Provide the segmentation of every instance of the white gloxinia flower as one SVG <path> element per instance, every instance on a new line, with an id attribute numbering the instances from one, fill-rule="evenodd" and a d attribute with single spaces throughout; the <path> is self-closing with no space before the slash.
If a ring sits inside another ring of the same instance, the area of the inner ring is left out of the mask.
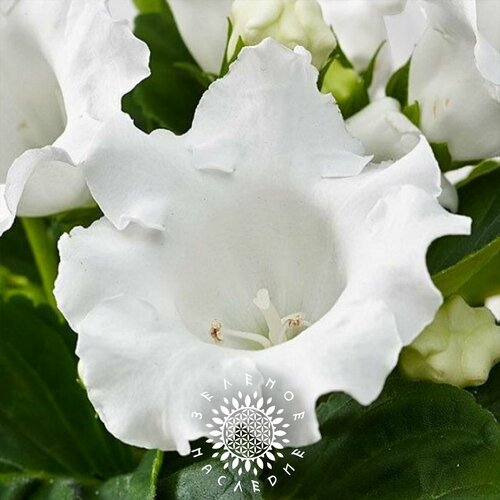
<path id="1" fill-rule="evenodd" d="M 381 162 L 389 160 L 398 160 L 411 151 L 418 143 L 421 132 L 401 111 L 400 103 L 392 98 L 386 97 L 373 102 L 351 117 L 346 122 L 347 130 L 362 142 L 367 152 L 373 155 L 376 162 Z M 441 185 L 442 191 L 438 198 L 442 206 L 454 212 L 458 210 L 458 195 L 455 187 L 441 173 Z"/>
<path id="2" fill-rule="evenodd" d="M 417 338 L 412 344 L 403 350 L 400 361 L 400 369 L 410 378 L 420 380 L 429 380 L 439 383 L 446 383 L 461 387 L 481 385 L 486 381 L 493 365 L 500 360 L 500 327 L 495 324 L 495 318 L 491 311 L 485 307 L 475 308 L 470 307 L 460 296 L 453 296 L 447 300 L 438 312 L 434 320 Z"/>
<path id="3" fill-rule="evenodd" d="M 16 214 L 24 216 L 42 216 L 79 206 L 91 200 L 80 164 L 94 135 L 104 121 L 121 109 L 121 97 L 148 74 L 148 50 L 144 43 L 135 38 L 124 23 L 113 21 L 108 12 L 105 0 L 4 0 L 0 5 L 0 106 L 2 110 L 0 121 L 2 144 L 0 155 L 0 234 L 10 227 Z"/>
<path id="4" fill-rule="evenodd" d="M 234 0 L 232 7 L 232 16 L 233 29 L 228 46 L 228 56 L 233 55 L 239 37 L 245 45 L 256 45 L 267 37 L 271 37 L 293 50 L 298 44 L 304 47 L 312 54 L 312 62 L 316 67 L 321 68 L 335 47 L 336 41 L 332 32 L 323 19 L 321 9 L 316 0 L 269 0 L 265 1 L 247 0 Z"/>
<path id="5" fill-rule="evenodd" d="M 498 27 L 500 20 L 500 2 L 481 0 L 429 0 L 422 3 L 429 25 L 413 54 L 409 77 L 409 102 L 418 101 L 421 109 L 420 125 L 427 138 L 432 142 L 446 142 L 454 160 L 471 160 L 500 155 L 500 31 Z"/>
<path id="6" fill-rule="evenodd" d="M 80 373 L 95 408 L 110 431 L 125 442 L 149 448 L 175 449 L 188 454 L 190 441 L 207 433 L 201 422 L 188 417 L 202 390 L 221 391 L 221 381 L 237 371 L 251 374 L 256 381 L 270 376 L 293 390 L 306 415 L 297 434 L 290 437 L 290 445 L 304 445 L 320 439 L 314 407 L 319 396 L 331 391 L 345 391 L 365 405 L 377 397 L 403 346 L 409 344 L 432 319 L 442 300 L 426 269 L 425 254 L 431 241 L 444 234 L 468 234 L 470 220 L 444 211 L 435 199 L 439 193 L 439 170 L 428 144 L 422 139 L 410 154 L 393 164 L 369 165 L 359 142 L 347 133 L 340 113 L 330 97 L 316 90 L 318 73 L 305 49 L 289 50 L 269 38 L 257 46 L 244 48 L 227 76 L 213 83 L 200 102 L 190 132 L 180 137 L 161 129 L 147 135 L 135 128 L 129 119 L 119 116 L 103 129 L 86 164 L 90 188 L 107 216 L 86 229 L 77 228 L 60 240 L 61 262 L 55 292 L 60 309 L 78 334 Z"/>

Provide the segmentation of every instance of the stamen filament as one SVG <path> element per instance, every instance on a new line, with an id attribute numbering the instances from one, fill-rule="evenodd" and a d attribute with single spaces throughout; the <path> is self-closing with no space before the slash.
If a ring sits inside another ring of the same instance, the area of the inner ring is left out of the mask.
<path id="1" fill-rule="evenodd" d="M 223 328 L 222 333 L 224 338 L 230 337 L 240 339 L 249 340 L 260 344 L 263 348 L 267 348 L 273 346 L 269 339 L 259 334 L 230 329 Z"/>

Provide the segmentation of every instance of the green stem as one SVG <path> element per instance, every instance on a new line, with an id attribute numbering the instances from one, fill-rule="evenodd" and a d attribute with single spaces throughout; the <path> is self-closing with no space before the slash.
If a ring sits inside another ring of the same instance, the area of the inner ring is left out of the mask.
<path id="1" fill-rule="evenodd" d="M 59 314 L 55 299 L 53 292 L 55 279 L 57 274 L 58 259 L 55 242 L 50 238 L 45 221 L 41 218 L 25 218 L 24 216 L 21 220 L 41 278 L 43 288 L 48 302 L 54 309 Z"/>

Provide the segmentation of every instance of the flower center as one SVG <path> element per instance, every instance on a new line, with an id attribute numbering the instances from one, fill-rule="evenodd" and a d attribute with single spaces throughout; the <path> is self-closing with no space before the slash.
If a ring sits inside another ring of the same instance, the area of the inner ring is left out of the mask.
<path id="1" fill-rule="evenodd" d="M 250 341 L 255 343 L 263 348 L 267 348 L 288 341 L 310 326 L 309 322 L 305 320 L 304 314 L 300 312 L 293 313 L 283 317 L 281 317 L 276 308 L 271 302 L 268 290 L 264 288 L 258 291 L 256 296 L 253 300 L 254 305 L 261 311 L 267 326 L 268 331 L 266 335 L 258 333 L 242 331 L 228 328 L 220 321 L 215 318 L 211 323 L 209 332 L 212 339 L 217 343 L 223 343 L 225 339 L 229 338 L 236 340 Z"/>

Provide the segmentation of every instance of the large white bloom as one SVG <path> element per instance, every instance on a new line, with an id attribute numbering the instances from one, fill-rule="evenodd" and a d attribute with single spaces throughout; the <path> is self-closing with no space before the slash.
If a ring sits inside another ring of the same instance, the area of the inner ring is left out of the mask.
<path id="1" fill-rule="evenodd" d="M 237 370 L 252 374 L 255 381 L 269 376 L 294 389 L 306 416 L 290 445 L 304 445 L 320 438 L 314 407 L 319 396 L 330 391 L 346 391 L 365 405 L 377 397 L 403 346 L 410 343 L 432 319 L 442 300 L 426 269 L 425 255 L 430 241 L 444 234 L 469 232 L 469 219 L 447 213 L 436 200 L 440 181 L 439 170 L 428 144 L 422 139 L 410 154 L 391 165 L 368 165 L 359 142 L 347 134 L 339 111 L 330 97 L 317 91 L 317 72 L 308 53 L 300 47 L 293 52 L 270 39 L 253 48 L 245 48 L 227 76 L 213 83 L 199 104 L 191 130 L 180 138 L 162 129 L 146 135 L 121 116 L 109 123 L 100 135 L 86 165 L 91 190 L 107 217 L 87 229 L 77 228 L 60 240 L 61 263 L 55 291 L 59 307 L 78 335 L 80 373 L 98 413 L 112 433 L 130 444 L 189 452 L 189 441 L 206 434 L 202 424 L 188 417 L 201 391 L 214 387 Z"/>
<path id="2" fill-rule="evenodd" d="M 1 135 L 0 168 L 0 234 L 11 225 L 15 214 L 26 216 L 42 216 L 89 203 L 91 198 L 79 163 L 83 158 L 91 140 L 103 121 L 121 109 L 121 97 L 148 74 L 148 49 L 142 42 L 135 38 L 124 23 L 113 21 L 108 12 L 104 0 L 2 0 L 0 7 L 0 131 Z"/>
<path id="3" fill-rule="evenodd" d="M 420 103 L 421 115 L 420 125 L 429 141 L 447 143 L 452 157 L 457 160 L 470 160 L 500 155 L 500 31 L 498 27 L 500 22 L 500 2 L 493 0 L 429 0 L 422 3 L 429 25 L 422 38 L 415 48 L 410 68 L 409 87 L 409 102 L 416 100 Z"/>

